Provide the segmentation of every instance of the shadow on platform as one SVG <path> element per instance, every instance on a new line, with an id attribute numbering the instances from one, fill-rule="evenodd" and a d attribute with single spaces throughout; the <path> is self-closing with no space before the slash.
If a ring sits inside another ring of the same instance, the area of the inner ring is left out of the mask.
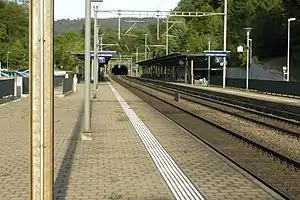
<path id="1" fill-rule="evenodd" d="M 67 193 L 69 180 L 74 158 L 75 153 L 78 142 L 80 140 L 81 126 L 83 118 L 84 110 L 84 104 L 82 103 L 79 113 L 79 117 L 74 125 L 71 135 L 70 141 L 69 143 L 61 165 L 59 171 L 58 175 L 55 181 L 54 188 L 54 199 L 60 198 L 65 198 Z"/>

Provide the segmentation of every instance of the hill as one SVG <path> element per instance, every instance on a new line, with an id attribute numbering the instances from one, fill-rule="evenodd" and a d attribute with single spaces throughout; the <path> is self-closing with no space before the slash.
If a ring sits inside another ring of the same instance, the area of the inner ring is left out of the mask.
<path id="1" fill-rule="evenodd" d="M 58 20 L 54 22 L 54 29 L 55 35 L 59 35 L 68 32 L 72 31 L 73 32 L 80 33 L 83 29 L 85 21 L 84 18 L 80 18 L 82 19 L 77 19 L 73 20 L 67 19 Z M 132 23 L 125 22 L 129 20 L 134 21 L 145 21 L 142 23 L 138 23 L 137 22 L 136 27 L 143 28 L 147 27 L 150 24 L 155 24 L 156 22 L 156 18 L 122 18 L 121 24 L 121 28 L 122 30 L 126 30 L 131 27 Z M 118 18 L 109 18 L 107 19 L 99 19 L 98 23 L 105 29 L 117 29 L 118 27 Z M 92 22 L 93 24 L 93 18 L 92 20 L 91 18 Z"/>

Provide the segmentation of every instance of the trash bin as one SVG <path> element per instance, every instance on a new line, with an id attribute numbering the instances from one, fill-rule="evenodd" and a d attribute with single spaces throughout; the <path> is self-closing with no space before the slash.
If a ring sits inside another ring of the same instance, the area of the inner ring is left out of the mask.
<path id="1" fill-rule="evenodd" d="M 175 101 L 179 101 L 180 99 L 180 93 L 176 92 L 175 93 L 175 99 L 174 97 Z"/>

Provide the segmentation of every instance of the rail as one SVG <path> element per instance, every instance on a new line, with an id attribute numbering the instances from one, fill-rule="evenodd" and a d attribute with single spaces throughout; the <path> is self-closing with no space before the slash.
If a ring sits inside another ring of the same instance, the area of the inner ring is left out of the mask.
<path id="1" fill-rule="evenodd" d="M 116 79 L 115 80 L 166 116 L 184 128 L 224 156 L 251 174 L 287 199 L 298 199 L 300 196 L 300 188 L 295 190 L 289 190 L 290 187 L 296 188 L 300 186 L 298 182 L 300 180 L 299 167 L 299 161 L 289 157 L 285 154 L 281 153 L 274 149 L 260 143 L 259 141 L 251 139 L 229 128 L 227 124 L 222 124 L 213 121 L 205 116 L 205 113 L 192 111 L 191 108 L 186 107 L 184 103 L 175 102 L 172 95 L 163 95 L 163 93 L 140 84 L 134 80 Z"/>

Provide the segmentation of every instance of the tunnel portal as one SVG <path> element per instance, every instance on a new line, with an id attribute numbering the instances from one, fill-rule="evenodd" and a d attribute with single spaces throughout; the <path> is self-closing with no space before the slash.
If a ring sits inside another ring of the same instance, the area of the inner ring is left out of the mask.
<path id="1" fill-rule="evenodd" d="M 128 70 L 126 66 L 124 65 L 119 65 L 121 66 L 117 65 L 114 65 L 113 69 L 112 67 L 112 74 L 117 75 L 126 75 L 128 74 Z"/>

